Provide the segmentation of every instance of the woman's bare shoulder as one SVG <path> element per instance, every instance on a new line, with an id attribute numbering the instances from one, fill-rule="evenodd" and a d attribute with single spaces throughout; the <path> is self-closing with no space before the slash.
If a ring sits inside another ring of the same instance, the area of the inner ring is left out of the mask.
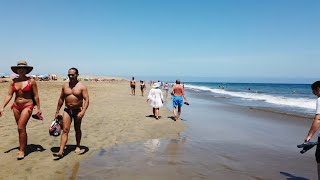
<path id="1" fill-rule="evenodd" d="M 31 78 L 29 78 L 28 81 L 30 81 L 32 83 L 36 83 L 35 79 Z"/>
<path id="2" fill-rule="evenodd" d="M 12 83 L 20 82 L 18 81 L 19 79 L 17 77 L 12 79 Z"/>

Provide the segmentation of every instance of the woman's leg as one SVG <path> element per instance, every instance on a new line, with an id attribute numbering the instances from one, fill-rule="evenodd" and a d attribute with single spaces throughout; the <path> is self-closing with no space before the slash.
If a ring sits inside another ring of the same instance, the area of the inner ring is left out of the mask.
<path id="1" fill-rule="evenodd" d="M 25 153 L 25 149 L 27 145 L 27 137 L 26 126 L 29 120 L 32 113 L 32 110 L 28 107 L 25 108 L 21 111 L 23 112 L 21 112 L 14 108 L 13 109 L 14 116 L 18 127 L 19 138 L 19 142 L 20 146 L 18 155 L 17 157 L 19 160 L 24 158 Z"/>
<path id="2" fill-rule="evenodd" d="M 156 119 L 160 118 L 159 117 L 159 108 L 155 108 Z"/>

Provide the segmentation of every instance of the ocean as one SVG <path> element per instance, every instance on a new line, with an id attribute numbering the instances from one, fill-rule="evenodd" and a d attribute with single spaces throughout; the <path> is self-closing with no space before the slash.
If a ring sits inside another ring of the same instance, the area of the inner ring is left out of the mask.
<path id="1" fill-rule="evenodd" d="M 227 83 L 205 82 L 185 82 L 185 89 L 191 93 L 196 94 L 200 98 L 204 98 L 208 100 L 212 99 L 216 99 L 223 98 L 225 102 L 233 104 L 272 111 L 282 113 L 295 115 L 307 117 L 313 116 L 315 111 L 316 103 L 316 98 L 311 91 L 310 84 L 282 84 L 260 83 Z"/>

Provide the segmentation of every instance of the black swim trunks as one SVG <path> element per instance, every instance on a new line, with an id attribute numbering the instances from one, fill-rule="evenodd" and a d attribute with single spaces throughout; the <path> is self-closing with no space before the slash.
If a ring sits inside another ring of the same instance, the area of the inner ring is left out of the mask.
<path id="1" fill-rule="evenodd" d="M 135 85 L 131 85 L 131 88 L 134 89 L 135 89 Z"/>
<path id="2" fill-rule="evenodd" d="M 315 156 L 316 158 L 316 162 L 319 163 L 320 163 L 320 145 L 318 144 L 316 148 Z M 318 142 L 320 142 L 320 137 L 318 137 Z"/>
<path id="3" fill-rule="evenodd" d="M 80 111 L 82 110 L 80 109 L 71 109 L 65 108 L 64 111 L 68 113 L 70 117 L 71 121 L 73 120 L 71 119 L 75 119 Z"/>

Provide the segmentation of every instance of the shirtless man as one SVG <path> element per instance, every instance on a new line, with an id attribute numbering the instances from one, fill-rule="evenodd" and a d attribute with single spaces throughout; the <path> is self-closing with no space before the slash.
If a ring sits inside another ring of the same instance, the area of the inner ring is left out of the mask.
<path id="1" fill-rule="evenodd" d="M 53 156 L 62 158 L 65 146 L 68 140 L 68 136 L 72 120 L 74 120 L 74 125 L 76 140 L 76 147 L 75 152 L 80 154 L 80 143 L 82 134 L 81 129 L 81 122 L 84 115 L 89 105 L 89 98 L 88 91 L 85 85 L 78 81 L 78 70 L 75 68 L 70 68 L 68 71 L 68 75 L 70 82 L 64 84 L 62 88 L 61 94 L 59 98 L 57 106 L 57 110 L 55 116 L 57 119 L 60 109 L 65 101 L 65 108 L 63 114 L 63 121 L 62 119 L 63 127 L 63 131 L 61 135 L 60 149 L 59 152 L 53 154 Z"/>
<path id="2" fill-rule="evenodd" d="M 140 87 L 142 96 L 144 96 L 144 91 L 146 90 L 146 86 L 144 81 L 142 80 L 140 80 Z"/>
<path id="3" fill-rule="evenodd" d="M 135 89 L 136 83 L 134 79 L 134 78 L 133 76 L 131 82 L 130 80 L 131 94 L 134 95 L 135 95 Z"/>
<path id="4" fill-rule="evenodd" d="M 180 121 L 181 109 L 183 103 L 183 99 L 184 99 L 186 104 L 188 104 L 187 100 L 184 93 L 184 89 L 182 85 L 180 84 L 180 80 L 176 80 L 176 84 L 172 87 L 171 93 L 173 96 L 173 109 L 174 117 L 176 121 Z M 178 106 L 178 116 L 176 110 Z"/>

